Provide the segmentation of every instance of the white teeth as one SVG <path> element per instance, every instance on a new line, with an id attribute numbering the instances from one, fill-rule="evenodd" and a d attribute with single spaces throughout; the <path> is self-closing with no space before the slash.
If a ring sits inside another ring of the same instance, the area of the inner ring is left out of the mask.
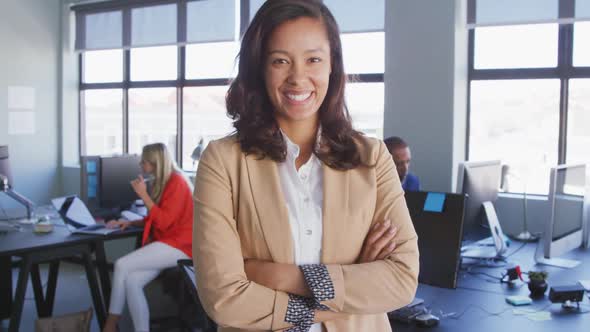
<path id="1" fill-rule="evenodd" d="M 302 101 L 308 98 L 311 94 L 311 92 L 309 92 L 305 94 L 286 94 L 287 97 L 292 100 L 297 101 Z"/>

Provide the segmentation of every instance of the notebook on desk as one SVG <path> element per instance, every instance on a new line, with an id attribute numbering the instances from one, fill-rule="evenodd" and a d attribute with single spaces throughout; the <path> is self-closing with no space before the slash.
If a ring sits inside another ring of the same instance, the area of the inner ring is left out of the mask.
<path id="1" fill-rule="evenodd" d="M 114 229 L 107 228 L 104 224 L 97 224 L 95 220 L 84 203 L 76 196 L 63 197 L 55 198 L 51 200 L 52 204 L 56 209 L 63 220 L 68 230 L 73 234 L 91 234 L 106 235 L 118 231 L 118 228 Z"/>

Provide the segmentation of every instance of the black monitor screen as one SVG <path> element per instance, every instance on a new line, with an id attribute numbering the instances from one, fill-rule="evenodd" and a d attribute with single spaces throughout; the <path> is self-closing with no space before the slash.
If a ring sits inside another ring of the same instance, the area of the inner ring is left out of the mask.
<path id="1" fill-rule="evenodd" d="M 136 155 L 123 155 L 125 156 L 101 157 L 100 195 L 100 206 L 103 208 L 124 208 L 139 198 L 132 188 L 130 182 L 134 179 L 141 173 L 141 169 L 139 165 L 140 160 L 140 156 Z"/>
<path id="2" fill-rule="evenodd" d="M 8 146 L 0 146 L 0 173 L 8 179 L 8 184 L 13 187 L 13 182 L 12 175 L 9 162 Z"/>
<path id="3" fill-rule="evenodd" d="M 418 237 L 420 267 L 419 282 L 439 287 L 456 288 L 457 276 L 459 267 L 464 205 L 465 200 L 462 194 L 419 192 L 406 192 L 405 197 L 411 218 Z"/>
<path id="4" fill-rule="evenodd" d="M 486 227 L 487 222 L 484 211 L 483 202 L 495 202 L 497 198 L 501 180 L 501 161 L 487 161 L 485 162 L 465 162 L 460 169 L 463 173 L 458 175 L 462 178 L 462 187 L 457 189 L 467 196 L 465 208 L 464 227 L 463 240 L 474 241 L 490 236 L 490 231 Z"/>
<path id="5" fill-rule="evenodd" d="M 567 167 L 561 167 L 556 170 L 556 184 L 549 190 L 553 190 L 553 225 L 552 240 L 555 241 L 575 232 L 583 230 L 583 206 L 586 183 L 586 165 L 575 165 Z"/>

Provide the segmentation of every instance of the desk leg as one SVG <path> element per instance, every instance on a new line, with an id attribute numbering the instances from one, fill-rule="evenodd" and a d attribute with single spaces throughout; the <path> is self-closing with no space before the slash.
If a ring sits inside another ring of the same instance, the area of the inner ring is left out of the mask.
<path id="1" fill-rule="evenodd" d="M 50 263 L 49 270 L 46 295 L 45 300 L 49 315 L 52 315 L 53 308 L 55 296 L 56 287 L 59 268 L 59 261 L 54 261 Z"/>
<path id="2" fill-rule="evenodd" d="M 0 320 L 2 320 L 10 317 L 10 315 L 12 304 L 12 277 L 11 256 L 0 257 Z"/>
<path id="3" fill-rule="evenodd" d="M 101 330 L 103 329 L 106 318 L 105 311 L 100 294 L 97 277 L 94 269 L 92 265 L 92 260 L 90 254 L 87 252 L 83 253 L 83 257 L 87 278 L 93 301 L 97 318 L 98 323 Z"/>
<path id="4" fill-rule="evenodd" d="M 43 291 L 38 262 L 32 265 L 31 274 L 31 279 L 34 292 L 37 311 L 39 317 L 48 317 L 52 315 L 58 271 L 59 269 L 59 261 L 51 261 L 49 267 L 49 271 L 47 285 L 47 290 L 44 296 Z"/>
<path id="5" fill-rule="evenodd" d="M 45 306 L 44 296 L 40 274 L 39 263 L 34 263 L 31 267 L 31 281 L 34 293 L 34 297 L 37 311 L 39 317 L 48 317 L 49 315 Z"/>
<path id="6" fill-rule="evenodd" d="M 32 264 L 32 258 L 28 255 L 23 256 L 21 261 L 16 291 L 14 304 L 10 320 L 8 332 L 18 332 L 19 328 L 22 311 L 24 303 L 28 279 Z"/>
<path id="7" fill-rule="evenodd" d="M 108 266 L 104 247 L 104 241 L 96 241 L 94 245 L 95 247 L 96 262 L 100 280 L 104 304 L 108 306 L 110 302 L 110 297 L 111 285 Z"/>

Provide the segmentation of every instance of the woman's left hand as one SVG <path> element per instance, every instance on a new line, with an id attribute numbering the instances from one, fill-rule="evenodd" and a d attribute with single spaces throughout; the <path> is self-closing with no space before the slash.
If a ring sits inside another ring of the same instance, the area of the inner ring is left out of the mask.
<path id="1" fill-rule="evenodd" d="M 396 243 L 394 239 L 397 233 L 397 228 L 392 224 L 390 220 L 386 220 L 379 223 L 375 223 L 370 229 L 365 239 L 360 255 L 357 260 L 357 263 L 366 263 L 384 259 L 394 251 L 396 247 Z"/>
<path id="2" fill-rule="evenodd" d="M 142 199 L 148 195 L 147 192 L 147 187 L 144 181 L 143 175 L 139 175 L 137 178 L 131 181 L 131 185 L 133 189 L 141 199 Z"/>

